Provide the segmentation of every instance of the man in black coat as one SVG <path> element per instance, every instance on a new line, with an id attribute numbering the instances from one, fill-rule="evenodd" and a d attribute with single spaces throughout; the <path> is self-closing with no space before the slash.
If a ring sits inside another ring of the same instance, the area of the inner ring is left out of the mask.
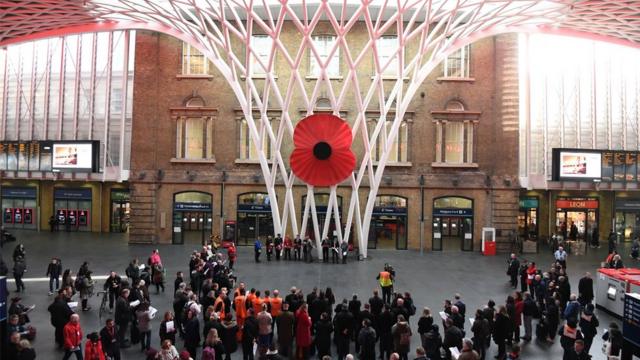
<path id="1" fill-rule="evenodd" d="M 355 327 L 355 318 L 348 310 L 348 306 L 345 299 L 342 304 L 341 308 L 334 318 L 334 327 L 335 331 L 334 336 L 334 341 L 336 344 L 338 355 L 338 359 L 342 360 L 349 353 L 350 341 L 353 335 L 353 331 Z"/>
<path id="2" fill-rule="evenodd" d="M 127 329 L 132 318 L 132 313 L 129 302 L 130 289 L 123 289 L 120 296 L 116 302 L 115 315 L 115 322 L 117 326 L 117 335 L 120 347 L 124 348 L 128 347 L 126 336 Z"/>
<path id="3" fill-rule="evenodd" d="M 357 339 L 360 349 L 359 355 L 359 359 L 364 360 L 376 360 L 375 345 L 377 336 L 375 330 L 371 326 L 371 321 L 368 319 L 364 319 L 361 323 L 362 327 L 358 335 Z"/>
<path id="4" fill-rule="evenodd" d="M 578 289 L 579 293 L 579 301 L 583 307 L 587 304 L 592 302 L 594 298 L 593 281 L 591 275 L 588 271 L 579 281 Z"/>
<path id="5" fill-rule="evenodd" d="M 115 271 L 111 271 L 109 276 L 106 280 L 104 284 L 103 289 L 108 292 L 109 300 L 109 307 L 110 311 L 113 311 L 115 301 L 120 291 L 121 282 L 121 278 Z"/>
<path id="6" fill-rule="evenodd" d="M 510 277 L 510 283 L 513 288 L 517 288 L 517 278 L 520 266 L 520 263 L 515 254 L 512 253 L 510 259 L 508 267 L 507 273 Z"/>
<path id="7" fill-rule="evenodd" d="M 254 360 L 253 351 L 253 345 L 255 340 L 258 336 L 258 322 L 254 315 L 254 310 L 250 308 L 247 312 L 247 317 L 243 326 L 242 334 L 242 340 L 243 360 Z"/>
<path id="8" fill-rule="evenodd" d="M 371 313 L 372 313 L 374 317 L 376 317 L 380 315 L 384 306 L 384 302 L 380 296 L 379 297 L 379 292 L 376 288 L 373 292 L 373 296 L 368 301 L 370 305 Z"/>
<path id="9" fill-rule="evenodd" d="M 120 348 L 117 336 L 116 328 L 113 319 L 107 319 L 106 326 L 101 329 L 100 334 L 100 340 L 102 345 L 102 349 L 105 354 L 110 358 L 114 360 L 120 360 Z"/>
<path id="10" fill-rule="evenodd" d="M 68 288 L 64 288 L 58 291 L 58 295 L 53 302 L 48 308 L 51 315 L 51 323 L 55 329 L 55 341 L 57 345 L 61 348 L 64 344 L 64 340 L 63 331 L 64 327 L 69 321 L 70 316 L 74 313 L 70 308 L 67 301 L 68 300 L 67 289 Z"/>
<path id="11" fill-rule="evenodd" d="M 448 348 L 455 347 L 461 350 L 462 346 L 462 342 L 464 335 L 462 330 L 456 326 L 451 318 L 447 318 L 445 321 L 445 327 L 443 343 L 443 347 L 444 347 L 447 355 L 447 359 L 451 358 L 451 353 Z"/>
<path id="12" fill-rule="evenodd" d="M 377 331 L 380 343 L 379 342 L 380 355 L 382 359 L 388 359 L 391 354 L 393 345 L 392 328 L 396 322 L 396 318 L 390 310 L 390 307 L 386 304 L 385 304 L 381 313 L 376 319 Z"/>
<path id="13" fill-rule="evenodd" d="M 200 333 L 199 321 L 197 316 L 192 310 L 188 310 L 187 317 L 184 326 L 184 348 L 188 351 L 192 358 L 196 358 L 197 349 L 200 345 L 201 340 Z"/>

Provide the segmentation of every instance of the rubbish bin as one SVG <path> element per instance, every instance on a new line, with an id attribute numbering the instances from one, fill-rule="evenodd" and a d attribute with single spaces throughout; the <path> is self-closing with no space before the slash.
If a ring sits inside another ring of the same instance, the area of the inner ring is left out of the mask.
<path id="1" fill-rule="evenodd" d="M 496 242 L 494 241 L 486 241 L 484 245 L 484 249 L 483 254 L 485 256 L 495 256 L 496 254 Z"/>

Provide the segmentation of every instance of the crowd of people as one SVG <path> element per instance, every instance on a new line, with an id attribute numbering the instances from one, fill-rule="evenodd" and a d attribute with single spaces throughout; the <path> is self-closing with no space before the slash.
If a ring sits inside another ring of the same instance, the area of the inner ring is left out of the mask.
<path id="1" fill-rule="evenodd" d="M 278 233 L 275 238 L 268 236 L 263 246 L 261 239 L 256 239 L 254 243 L 254 254 L 255 262 L 259 264 L 263 248 L 266 248 L 266 258 L 268 262 L 274 257 L 276 261 L 285 260 L 289 260 L 309 262 L 313 262 L 314 241 L 307 235 L 303 240 L 299 234 L 293 240 L 288 236 L 283 237 Z M 320 243 L 322 258 L 322 262 L 328 263 L 331 256 L 331 263 L 346 263 L 348 254 L 352 249 L 347 242 L 339 242 L 337 236 L 332 239 L 325 237 Z"/>
<path id="2" fill-rule="evenodd" d="M 426 307 L 418 310 L 410 293 L 396 288 L 396 271 L 388 264 L 374 277 L 380 287 L 364 297 L 354 293 L 349 299 L 337 299 L 331 287 L 304 289 L 292 286 L 286 295 L 276 289 L 261 289 L 239 281 L 233 274 L 233 265 L 236 260 L 235 245 L 219 252 L 210 245 L 190 254 L 187 277 L 178 271 L 172 288 L 165 284 L 165 270 L 158 250 L 154 250 L 144 264 L 135 258 L 126 269 L 124 278 L 112 270 L 102 286 L 108 298 L 109 317 L 99 331 L 90 332 L 85 339 L 78 310 L 89 311 L 88 299 L 95 290 L 88 262 L 84 262 L 75 276 L 69 269 L 63 270 L 60 258 L 52 258 L 46 272 L 49 277 L 49 295 L 58 292 L 48 309 L 55 332 L 54 340 L 67 359 L 74 355 L 78 359 L 118 360 L 123 358 L 121 350 L 136 345 L 146 359 L 173 360 L 182 359 L 229 360 L 234 352 L 241 352 L 244 360 L 263 359 L 307 359 L 313 357 L 321 359 L 408 360 L 411 352 L 418 360 L 484 360 L 492 343 L 497 347 L 497 359 L 520 360 L 520 343 L 535 340 L 551 344 L 558 338 L 563 350 L 563 360 L 591 359 L 593 340 L 601 326 L 595 312 L 592 274 L 587 273 L 580 279 L 577 291 L 572 291 L 567 270 L 568 255 L 561 245 L 553 254 L 554 262 L 544 270 L 533 263 L 511 254 L 506 271 L 514 291 L 499 305 L 492 299 L 471 314 L 460 294 L 454 294 L 437 313 Z M 35 337 L 35 329 L 29 325 L 29 307 L 22 305 L 19 297 L 14 297 L 10 311 L 8 359 L 33 359 L 36 355 L 29 342 Z M 158 311 L 153 307 L 149 288 L 154 284 L 157 293 L 172 289 L 174 296 L 172 309 L 159 316 L 160 326 L 153 328 Z M 619 356 L 623 341 L 620 329 L 613 322 L 605 333 L 606 355 Z M 277 237 L 272 241 L 267 240 L 267 261 L 271 257 L 287 259 L 287 239 Z M 14 261 L 26 263 L 26 250 L 19 244 L 14 252 Z M 304 258 L 303 246 L 298 249 L 292 244 L 293 259 Z M 157 350 L 151 343 L 151 332 L 157 330 L 160 340 Z M 24 285 L 16 280 L 17 291 L 24 291 Z M 336 262 L 347 255 L 338 252 Z M 411 323 L 417 325 L 416 334 L 412 330 Z M 71 300 L 77 294 L 80 304 Z"/>

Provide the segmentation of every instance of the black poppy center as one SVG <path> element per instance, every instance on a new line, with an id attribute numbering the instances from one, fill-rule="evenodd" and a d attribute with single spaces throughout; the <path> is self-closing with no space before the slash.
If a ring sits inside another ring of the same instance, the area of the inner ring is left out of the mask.
<path id="1" fill-rule="evenodd" d="M 313 153 L 316 158 L 320 160 L 324 160 L 328 159 L 331 155 L 332 151 L 331 146 L 326 142 L 320 142 L 315 145 L 313 149 Z"/>

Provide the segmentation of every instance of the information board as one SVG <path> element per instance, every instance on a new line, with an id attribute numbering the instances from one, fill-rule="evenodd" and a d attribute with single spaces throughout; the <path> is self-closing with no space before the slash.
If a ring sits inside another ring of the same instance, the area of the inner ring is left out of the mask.
<path id="1" fill-rule="evenodd" d="M 7 167 L 7 144 L 2 142 L 0 142 L 0 170 L 8 168 Z"/>
<path id="2" fill-rule="evenodd" d="M 625 155 L 627 155 L 623 152 L 615 152 L 614 157 L 614 181 L 619 182 L 621 182 L 625 180 Z"/>
<path id="3" fill-rule="evenodd" d="M 624 299 L 623 322 L 623 335 L 626 340 L 637 346 L 640 346 L 640 294 L 634 293 L 626 293 Z"/>
<path id="4" fill-rule="evenodd" d="M 627 182 L 635 182 L 637 179 L 637 154 L 628 152 L 625 156 L 626 179 Z"/>
<path id="5" fill-rule="evenodd" d="M 613 181 L 613 159 L 614 153 L 610 151 L 605 151 L 602 155 L 602 159 L 601 180 L 604 182 L 609 182 Z"/>

